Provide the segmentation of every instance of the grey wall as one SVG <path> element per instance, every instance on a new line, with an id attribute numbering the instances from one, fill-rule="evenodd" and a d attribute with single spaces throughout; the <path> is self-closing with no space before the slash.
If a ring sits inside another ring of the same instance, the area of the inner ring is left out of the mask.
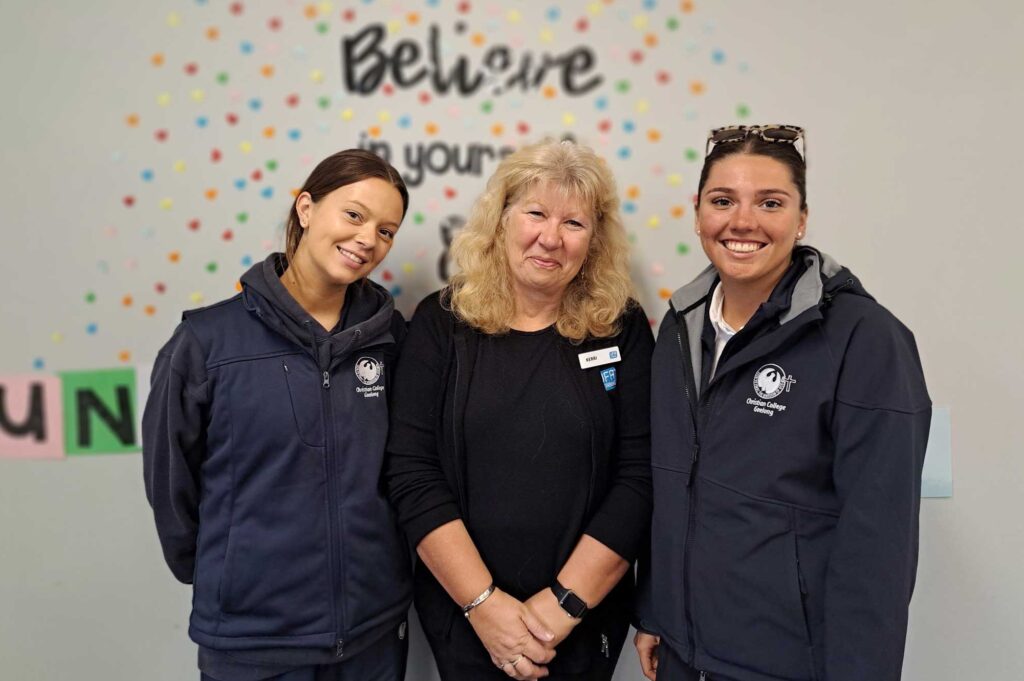
<path id="1" fill-rule="evenodd" d="M 683 150 L 701 147 L 706 128 L 736 120 L 737 104 L 750 106 L 750 121 L 803 123 L 809 130 L 810 243 L 837 256 L 916 333 L 934 403 L 951 407 L 955 481 L 952 499 L 923 501 L 919 581 L 912 608 L 904 678 L 923 681 L 1024 678 L 1021 500 L 1019 413 L 1022 268 L 1021 137 L 1016 125 L 1024 100 L 1020 82 L 1024 11 L 1008 0 L 969 5 L 947 2 L 698 2 L 688 14 L 675 2 L 631 2 L 571 4 L 556 22 L 545 18 L 548 3 L 522 3 L 519 18 L 480 2 L 464 17 L 448 3 L 333 3 L 324 36 L 296 2 L 248 2 L 238 18 L 221 2 L 64 2 L 6 2 L 0 10 L 0 80 L 5 94 L 0 113 L 0 221 L 5 243 L 1 375 L 27 373 L 38 359 L 43 373 L 120 365 L 119 352 L 129 351 L 128 365 L 148 363 L 196 292 L 208 303 L 231 294 L 245 254 L 257 259 L 276 240 L 291 188 L 300 184 L 312 161 L 354 142 L 374 124 L 396 149 L 427 138 L 425 123 L 439 124 L 438 140 L 501 144 L 569 130 L 607 155 L 623 187 L 640 189 L 628 221 L 636 240 L 635 273 L 649 315 L 661 317 L 660 288 L 676 288 L 704 265 L 702 253 L 678 254 L 677 243 L 695 247 L 689 205 L 699 167 Z M 47 462 L 0 460 L 0 677 L 24 679 L 194 679 L 194 649 L 185 632 L 190 592 L 174 582 L 162 562 L 141 486 L 141 461 L 135 454 Z M 340 90 L 338 39 L 373 21 L 398 21 L 396 35 L 422 38 L 432 22 L 449 38 L 449 58 L 472 52 L 470 33 L 540 51 L 591 44 L 607 82 L 584 97 L 494 96 L 491 114 L 480 111 L 485 96 L 417 101 L 420 88 L 362 99 Z M 431 175 L 413 191 L 413 208 L 424 220 L 407 222 L 387 263 L 404 310 L 439 283 L 433 270 L 440 248 L 437 225 L 447 213 L 464 213 L 484 177 Z M 231 185 L 271 158 L 279 160 L 272 200 Z M 409 679 L 436 678 L 417 629 Z M 616 679 L 641 679 L 628 649 Z M 233 128 L 222 122 L 227 110 L 237 110 L 243 121 Z M 193 81 L 182 70 L 190 59 L 201 67 Z M 220 165 L 207 161 L 212 146 L 224 149 Z M 293 91 L 304 101 L 293 111 L 284 100 Z M 193 123 L 204 111 L 212 121 L 204 132 Z M 148 61 L 155 51 L 167 55 L 161 70 Z M 264 62 L 277 66 L 273 79 L 258 74 Z M 257 94 L 265 101 L 259 114 L 246 105 Z M 209 186 L 221 188 L 216 203 L 202 197 Z M 614 82 L 630 78 L 630 93 L 617 93 Z M 198 214 L 204 226 L 192 233 L 185 224 Z M 153 141 L 158 127 L 171 131 L 166 143 Z M 281 16 L 281 30 L 268 31 L 267 18 Z M 572 28 L 583 15 L 590 18 L 585 34 Z M 133 111 L 141 116 L 138 129 L 123 123 Z M 632 49 L 644 50 L 643 64 L 629 62 Z M 326 111 L 313 104 L 321 94 L 332 98 Z M 230 72 L 229 85 L 215 83 L 218 70 Z M 152 183 L 138 179 L 144 167 L 155 171 Z M 254 55 L 240 53 L 244 39 L 254 42 Z M 137 197 L 131 211 L 120 203 L 127 193 Z M 303 130 L 298 142 L 286 138 L 291 126 Z M 681 220 L 670 216 L 674 205 L 687 206 Z M 458 20 L 468 23 L 466 36 L 454 35 Z M 647 32 L 659 37 L 655 48 L 642 43 Z M 339 18 L 346 7 L 357 13 L 352 23 Z M 175 267 L 166 258 L 173 249 L 183 256 Z M 98 296 L 92 307 L 82 303 L 87 290 Z M 514 131 L 519 121 L 531 126 L 524 137 Z M 599 122 L 614 123 L 603 142 Z M 604 111 L 594 105 L 602 93 L 610 102 Z M 261 133 L 271 123 L 278 128 L 272 140 Z M 229 227 L 237 233 L 230 243 L 219 237 Z M 166 282 L 167 294 L 152 292 L 156 281 Z"/>

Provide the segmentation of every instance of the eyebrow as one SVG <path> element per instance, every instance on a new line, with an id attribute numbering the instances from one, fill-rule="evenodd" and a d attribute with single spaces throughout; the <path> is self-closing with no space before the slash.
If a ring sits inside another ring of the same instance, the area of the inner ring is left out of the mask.
<path id="1" fill-rule="evenodd" d="M 756 195 L 763 195 L 780 194 L 788 197 L 792 195 L 786 190 L 775 188 L 770 188 L 756 191 Z M 715 187 L 705 190 L 705 193 L 719 192 L 729 194 L 735 193 L 734 189 L 727 187 Z"/>

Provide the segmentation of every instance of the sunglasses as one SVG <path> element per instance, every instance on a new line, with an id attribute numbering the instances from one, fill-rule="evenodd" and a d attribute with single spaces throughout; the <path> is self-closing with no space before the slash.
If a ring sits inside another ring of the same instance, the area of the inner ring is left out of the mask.
<path id="1" fill-rule="evenodd" d="M 791 125 L 732 125 L 718 128 L 711 130 L 707 138 L 706 144 L 705 159 L 709 155 L 716 145 L 744 141 L 751 135 L 759 137 L 766 142 L 792 144 L 806 164 L 806 142 L 804 129 L 800 127 Z M 800 148 L 795 144 L 800 141 Z"/>

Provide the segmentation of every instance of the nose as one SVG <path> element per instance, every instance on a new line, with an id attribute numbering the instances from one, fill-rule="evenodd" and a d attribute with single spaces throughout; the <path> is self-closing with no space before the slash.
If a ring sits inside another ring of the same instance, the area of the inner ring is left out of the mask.
<path id="1" fill-rule="evenodd" d="M 356 235 L 355 240 L 361 247 L 368 250 L 373 248 L 376 242 L 377 226 L 375 223 L 366 221 Z"/>
<path id="2" fill-rule="evenodd" d="M 561 235 L 559 229 L 560 225 L 555 219 L 548 219 L 542 224 L 537 241 L 542 247 L 548 250 L 555 250 L 561 245 Z"/>
<path id="3" fill-rule="evenodd" d="M 736 229 L 747 230 L 753 229 L 756 225 L 756 221 L 752 205 L 744 203 L 740 203 L 737 208 L 734 214 L 733 225 Z"/>

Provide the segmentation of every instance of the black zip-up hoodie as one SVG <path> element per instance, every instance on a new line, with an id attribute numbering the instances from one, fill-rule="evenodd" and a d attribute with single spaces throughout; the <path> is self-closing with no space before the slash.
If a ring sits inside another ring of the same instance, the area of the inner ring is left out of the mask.
<path id="1" fill-rule="evenodd" d="M 285 266 L 281 254 L 274 254 L 242 276 L 242 293 L 220 303 L 185 313 L 173 336 L 157 357 L 152 374 L 152 387 L 143 418 L 144 481 L 167 563 L 178 580 L 194 585 L 190 638 L 209 650 L 261 652 L 260 662 L 321 663 L 351 656 L 404 619 L 411 599 L 410 562 L 390 509 L 380 491 L 379 478 L 388 425 L 387 379 L 406 327 L 386 290 L 367 280 L 349 286 L 340 323 L 328 334 L 287 292 L 279 278 Z"/>
<path id="2" fill-rule="evenodd" d="M 789 270 L 751 320 L 726 344 L 713 379 L 708 369 L 716 340 L 706 312 L 718 275 L 712 267 L 674 294 L 660 330 L 652 364 L 652 459 L 654 502 L 650 559 L 642 568 L 638 626 L 657 635 L 692 667 L 740 681 L 892 681 L 900 679 L 909 605 L 916 572 L 920 481 L 932 409 L 912 333 L 865 292 L 856 277 L 814 248 L 798 247 Z"/>

